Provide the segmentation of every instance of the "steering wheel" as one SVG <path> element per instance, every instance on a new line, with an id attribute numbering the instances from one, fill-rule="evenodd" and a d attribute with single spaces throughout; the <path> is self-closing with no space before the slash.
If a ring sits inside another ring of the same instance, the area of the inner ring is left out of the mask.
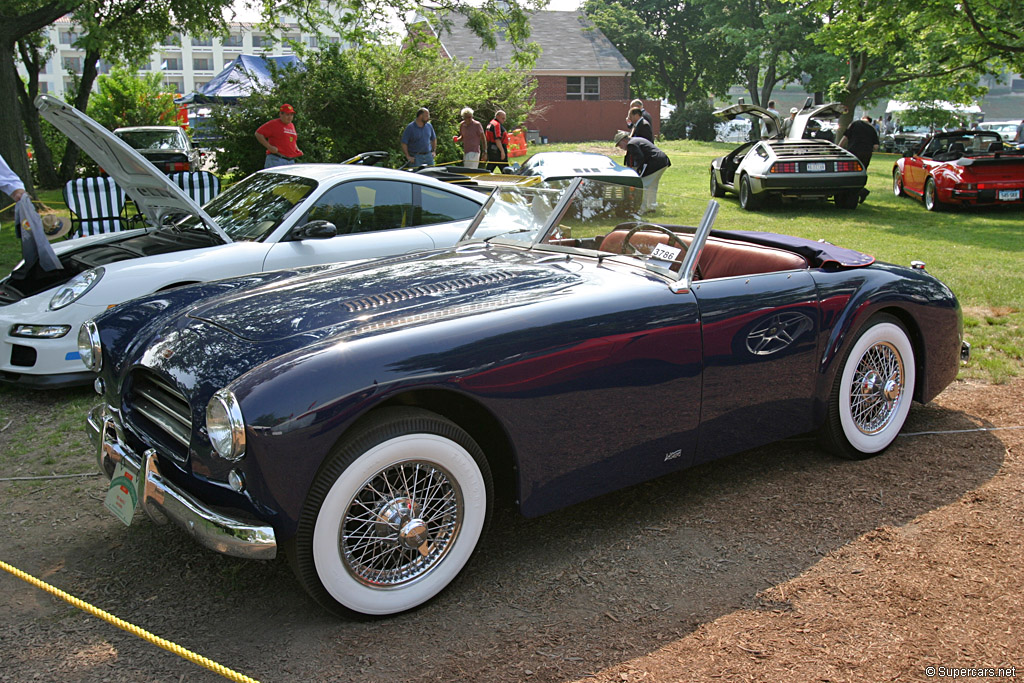
<path id="1" fill-rule="evenodd" d="M 674 242 L 678 245 L 681 250 L 680 261 L 684 257 L 688 250 L 688 246 L 681 240 L 677 234 L 662 226 L 650 223 L 638 223 L 628 231 L 623 240 L 622 246 L 620 250 L 621 254 L 637 253 L 639 250 L 630 245 L 630 239 L 638 232 L 642 230 L 652 230 L 666 234 L 668 237 L 668 244 L 670 245 Z M 703 279 L 700 269 L 699 265 L 695 268 L 697 279 Z M 627 253 L 627 248 L 631 250 Z"/>

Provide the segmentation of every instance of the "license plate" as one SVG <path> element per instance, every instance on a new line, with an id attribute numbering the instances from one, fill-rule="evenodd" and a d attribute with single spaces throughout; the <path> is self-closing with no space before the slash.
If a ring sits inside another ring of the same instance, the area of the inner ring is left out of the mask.
<path id="1" fill-rule="evenodd" d="M 820 172 L 826 170 L 826 164 L 823 162 L 811 162 L 807 164 L 807 168 L 806 166 L 808 172 Z"/>
<path id="2" fill-rule="evenodd" d="M 125 469 L 123 465 L 119 463 L 114 471 L 104 503 L 107 508 L 120 520 L 126 525 L 130 526 L 138 503 L 137 496 L 137 486 L 134 474 Z"/>
<path id="3" fill-rule="evenodd" d="M 1017 189 L 1012 190 L 999 190 L 997 194 L 997 199 L 1000 201 L 1016 201 L 1020 199 L 1021 194 L 1021 190 Z"/>

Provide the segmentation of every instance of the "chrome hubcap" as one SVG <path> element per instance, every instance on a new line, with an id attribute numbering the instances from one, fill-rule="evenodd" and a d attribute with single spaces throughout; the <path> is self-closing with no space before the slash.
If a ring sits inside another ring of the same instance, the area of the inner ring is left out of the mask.
<path id="1" fill-rule="evenodd" d="M 891 344 L 883 342 L 875 345 L 868 350 L 861 359 L 854 376 L 851 388 L 851 412 L 854 423 L 861 432 L 869 435 L 878 433 L 889 425 L 896 413 L 897 407 L 902 396 L 905 378 L 902 360 L 896 348 Z"/>
<path id="2" fill-rule="evenodd" d="M 359 582 L 372 587 L 393 587 L 410 583 L 422 577 L 441 562 L 453 544 L 462 522 L 462 501 L 461 492 L 450 475 L 432 463 L 410 461 L 392 465 L 380 471 L 364 483 L 347 509 L 339 540 L 341 553 L 346 569 Z"/>

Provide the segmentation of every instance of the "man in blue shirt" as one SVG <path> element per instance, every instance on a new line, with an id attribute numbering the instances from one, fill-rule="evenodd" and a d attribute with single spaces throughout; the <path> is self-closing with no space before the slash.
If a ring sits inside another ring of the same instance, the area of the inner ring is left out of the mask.
<path id="1" fill-rule="evenodd" d="M 434 165 L 434 156 L 437 144 L 436 134 L 430 122 L 430 112 L 425 108 L 420 108 L 417 113 L 416 118 L 405 127 L 401 139 L 401 146 L 407 160 L 415 166 Z"/>

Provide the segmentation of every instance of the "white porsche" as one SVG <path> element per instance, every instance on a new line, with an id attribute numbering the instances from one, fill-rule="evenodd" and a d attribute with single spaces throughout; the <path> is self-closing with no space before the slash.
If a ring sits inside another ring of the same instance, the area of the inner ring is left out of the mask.
<path id="1" fill-rule="evenodd" d="M 0 381 L 34 387 L 59 387 L 92 382 L 94 375 L 80 362 L 76 334 L 82 323 L 110 307 L 139 296 L 187 284 L 270 270 L 402 254 L 451 246 L 457 242 L 486 198 L 476 191 L 408 172 L 362 165 L 300 164 L 260 171 L 239 182 L 201 208 L 140 154 L 93 120 L 60 100 L 41 94 L 35 103 L 42 115 L 90 155 L 132 198 L 150 227 L 69 240 L 53 245 L 63 269 L 46 272 L 37 264 L 20 263 L 0 283 Z M 174 222 L 171 217 L 190 216 Z"/>

